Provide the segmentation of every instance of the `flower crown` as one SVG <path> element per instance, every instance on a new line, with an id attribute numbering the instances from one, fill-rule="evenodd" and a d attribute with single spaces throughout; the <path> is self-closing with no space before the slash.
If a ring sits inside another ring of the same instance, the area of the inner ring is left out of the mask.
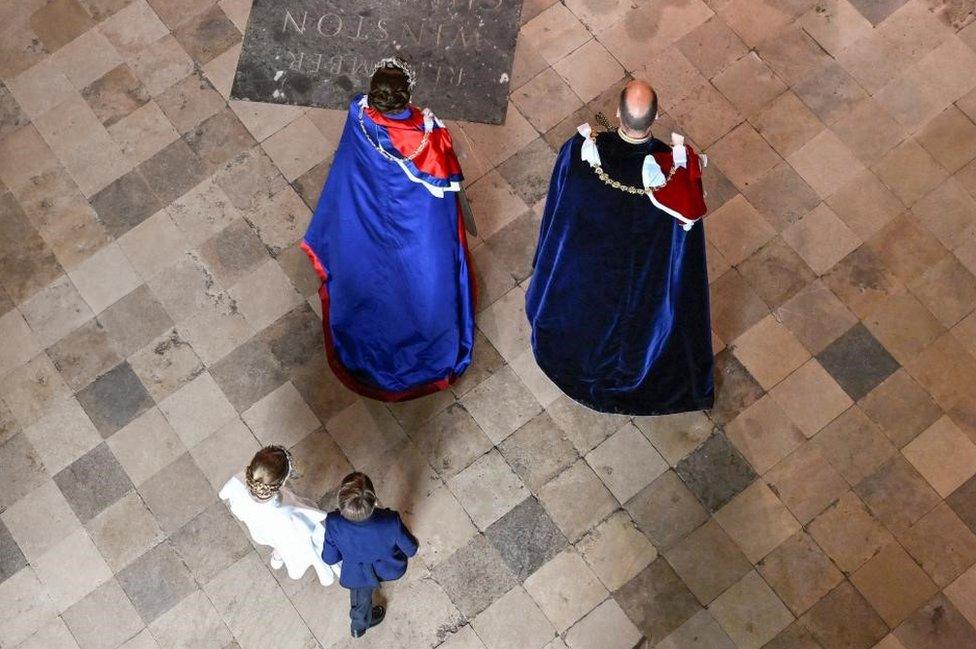
<path id="1" fill-rule="evenodd" d="M 412 90 L 415 84 L 416 78 L 414 70 L 409 66 L 405 60 L 397 56 L 382 58 L 374 67 L 373 72 L 377 71 L 384 68 L 396 68 L 401 70 L 406 75 L 409 89 Z"/>
<path id="2" fill-rule="evenodd" d="M 266 500 L 276 495 L 288 479 L 298 477 L 297 471 L 295 470 L 292 456 L 289 450 L 281 446 L 270 446 L 269 448 L 281 452 L 285 455 L 287 464 L 287 470 L 284 476 L 281 480 L 270 483 L 266 483 L 255 479 L 253 475 L 252 467 L 248 466 L 245 473 L 246 485 L 249 491 L 257 498 L 261 500 Z"/>

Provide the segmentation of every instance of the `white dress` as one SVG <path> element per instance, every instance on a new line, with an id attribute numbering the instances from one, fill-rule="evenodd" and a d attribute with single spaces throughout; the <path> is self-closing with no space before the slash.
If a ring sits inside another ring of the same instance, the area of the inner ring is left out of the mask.
<path id="1" fill-rule="evenodd" d="M 284 565 L 291 579 L 300 579 L 310 566 L 314 568 L 321 584 L 327 586 L 333 583 L 340 567 L 327 565 L 321 558 L 325 531 L 323 524 L 326 513 L 305 502 L 287 489 L 281 488 L 276 496 L 265 502 L 253 499 L 245 484 L 233 476 L 223 487 L 218 496 L 226 501 L 233 515 L 245 524 L 255 543 L 273 547 L 272 566 L 278 568 Z"/>

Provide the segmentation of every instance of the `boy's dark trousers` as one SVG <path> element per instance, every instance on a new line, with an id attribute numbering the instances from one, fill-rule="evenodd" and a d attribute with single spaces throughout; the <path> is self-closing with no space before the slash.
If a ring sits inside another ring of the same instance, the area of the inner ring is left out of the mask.
<path id="1" fill-rule="evenodd" d="M 372 620 L 372 596 L 375 589 L 371 587 L 366 587 L 362 588 L 354 588 L 350 589 L 351 610 L 350 609 L 351 625 L 352 632 L 363 631 L 369 628 Z"/>

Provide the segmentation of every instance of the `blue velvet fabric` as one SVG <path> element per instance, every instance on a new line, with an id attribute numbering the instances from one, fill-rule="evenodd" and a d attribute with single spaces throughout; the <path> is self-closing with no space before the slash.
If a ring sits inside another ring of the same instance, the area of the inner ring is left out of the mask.
<path id="1" fill-rule="evenodd" d="M 447 191 L 442 198 L 435 197 L 423 184 L 411 179 L 397 164 L 382 158 L 360 130 L 358 96 L 350 106 L 347 121 L 328 177 L 304 241 L 326 278 L 322 293 L 326 319 L 327 348 L 331 343 L 330 363 L 347 386 L 371 397 L 392 400 L 416 397 L 435 389 L 443 389 L 466 369 L 471 360 L 474 331 L 474 310 L 466 251 L 459 234 L 459 207 L 456 193 Z M 366 116 L 364 122 L 373 140 L 393 152 L 395 135 Z M 446 177 L 426 172 L 407 162 L 413 174 L 439 188 L 461 179 L 460 174 Z M 387 116 L 396 119 L 410 115 L 409 111 L 402 115 Z"/>
<path id="2" fill-rule="evenodd" d="M 706 409 L 713 405 L 713 370 L 704 233 L 700 222 L 686 232 L 675 219 L 653 206 L 645 196 L 624 193 L 605 185 L 579 156 L 583 138 L 577 134 L 562 147 L 554 168 L 534 262 L 535 269 L 526 298 L 526 311 L 532 327 L 531 344 L 540 367 L 569 397 L 597 411 L 635 415 L 654 415 Z M 614 133 L 602 133 L 597 140 L 603 168 L 613 178 L 633 186 L 641 186 L 642 160 L 648 152 L 670 150 L 658 140 L 636 145 L 626 143 Z"/>
<path id="3" fill-rule="evenodd" d="M 398 580 L 406 571 L 409 558 L 415 555 L 419 547 L 417 540 L 405 526 L 397 512 L 387 509 L 377 508 L 369 519 L 358 523 L 347 520 L 337 511 L 329 512 L 325 522 L 325 538 L 322 555 L 324 563 L 335 564 L 342 561 L 340 584 L 347 588 L 377 587 L 383 581 Z"/>

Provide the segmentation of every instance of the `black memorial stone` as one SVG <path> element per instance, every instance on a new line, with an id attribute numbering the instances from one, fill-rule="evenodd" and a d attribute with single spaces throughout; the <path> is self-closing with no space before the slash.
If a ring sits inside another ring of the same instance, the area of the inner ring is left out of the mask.
<path id="1" fill-rule="evenodd" d="M 233 99 L 330 108 L 345 108 L 354 95 L 366 89 L 376 61 L 394 55 L 405 58 L 418 73 L 413 102 L 430 108 L 441 118 L 499 124 L 503 123 L 509 94 L 509 82 L 523 0 L 254 0 L 231 95 Z"/>

